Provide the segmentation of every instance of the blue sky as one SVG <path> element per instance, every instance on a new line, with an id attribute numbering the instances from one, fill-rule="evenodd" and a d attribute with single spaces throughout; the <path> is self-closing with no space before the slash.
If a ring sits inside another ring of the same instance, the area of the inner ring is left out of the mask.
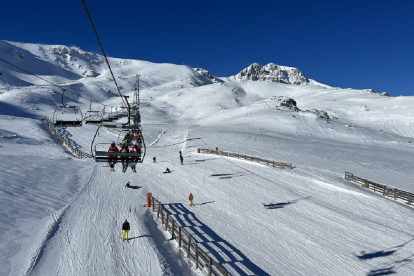
<path id="1" fill-rule="evenodd" d="M 201 67 L 220 77 L 233 75 L 254 62 L 264 65 L 271 62 L 281 65 L 297 67 L 308 77 L 332 86 L 361 89 L 372 88 L 378 92 L 386 91 L 393 96 L 414 95 L 412 80 L 414 76 L 414 0 L 360 0 L 338 1 L 334 0 L 306 1 L 253 0 L 249 1 L 193 1 L 144 1 L 130 0 L 110 1 L 85 0 L 107 55 L 114 57 L 146 60 L 159 63 L 163 62 L 187 65 L 193 67 Z M 101 53 L 81 0 L 63 1 L 22 1 L 3 1 L 0 13 L 0 39 L 19 42 L 74 45 L 86 50 Z"/>

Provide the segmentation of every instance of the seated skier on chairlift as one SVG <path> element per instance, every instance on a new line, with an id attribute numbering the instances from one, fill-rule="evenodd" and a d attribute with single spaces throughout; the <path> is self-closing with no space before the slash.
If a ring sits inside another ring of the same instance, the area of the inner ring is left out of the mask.
<path id="1" fill-rule="evenodd" d="M 108 156 L 109 161 L 108 161 L 110 168 L 111 171 L 114 171 L 114 166 L 117 162 L 116 161 L 117 156 Z M 119 152 L 119 150 L 114 141 L 113 142 L 112 140 L 111 145 L 108 150 L 108 152 Z"/>
<path id="2" fill-rule="evenodd" d="M 139 159 L 140 161 L 140 157 L 131 157 L 130 165 L 133 172 L 136 173 L 136 165 L 138 161 Z M 135 143 L 131 149 L 130 153 L 141 153 L 141 149 L 139 148 L 138 143 Z"/>
<path id="3" fill-rule="evenodd" d="M 122 172 L 125 173 L 128 167 L 129 162 L 128 157 L 129 156 L 121 156 L 122 166 Z M 125 153 L 129 153 L 129 150 L 126 143 L 125 142 L 122 146 L 121 150 L 119 151 Z"/>

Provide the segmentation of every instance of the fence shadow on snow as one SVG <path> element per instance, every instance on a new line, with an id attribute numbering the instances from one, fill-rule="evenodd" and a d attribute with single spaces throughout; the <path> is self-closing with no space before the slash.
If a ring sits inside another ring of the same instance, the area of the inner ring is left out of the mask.
<path id="1" fill-rule="evenodd" d="M 264 271 L 253 263 L 247 257 L 228 242 L 224 240 L 211 229 L 200 221 L 195 215 L 180 203 L 163 204 L 163 206 L 170 214 L 173 219 L 186 230 L 187 230 L 200 247 L 216 261 L 228 270 L 231 275 L 239 275 L 243 276 L 252 275 L 270 275 Z M 203 203 L 203 204 L 212 203 L 212 202 Z"/>

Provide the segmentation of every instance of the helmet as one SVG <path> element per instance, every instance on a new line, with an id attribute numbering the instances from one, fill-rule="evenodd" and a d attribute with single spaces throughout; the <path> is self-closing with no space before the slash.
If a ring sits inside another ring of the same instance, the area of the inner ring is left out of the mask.
<path id="1" fill-rule="evenodd" d="M 111 143 L 111 146 L 115 146 L 115 142 L 113 140 Z"/>

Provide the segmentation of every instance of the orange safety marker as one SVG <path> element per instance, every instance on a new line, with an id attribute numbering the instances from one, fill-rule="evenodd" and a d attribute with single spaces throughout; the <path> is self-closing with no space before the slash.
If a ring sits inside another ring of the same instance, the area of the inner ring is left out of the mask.
<path id="1" fill-rule="evenodd" d="M 151 193 L 147 193 L 147 207 L 146 205 L 147 208 L 151 207 Z"/>

